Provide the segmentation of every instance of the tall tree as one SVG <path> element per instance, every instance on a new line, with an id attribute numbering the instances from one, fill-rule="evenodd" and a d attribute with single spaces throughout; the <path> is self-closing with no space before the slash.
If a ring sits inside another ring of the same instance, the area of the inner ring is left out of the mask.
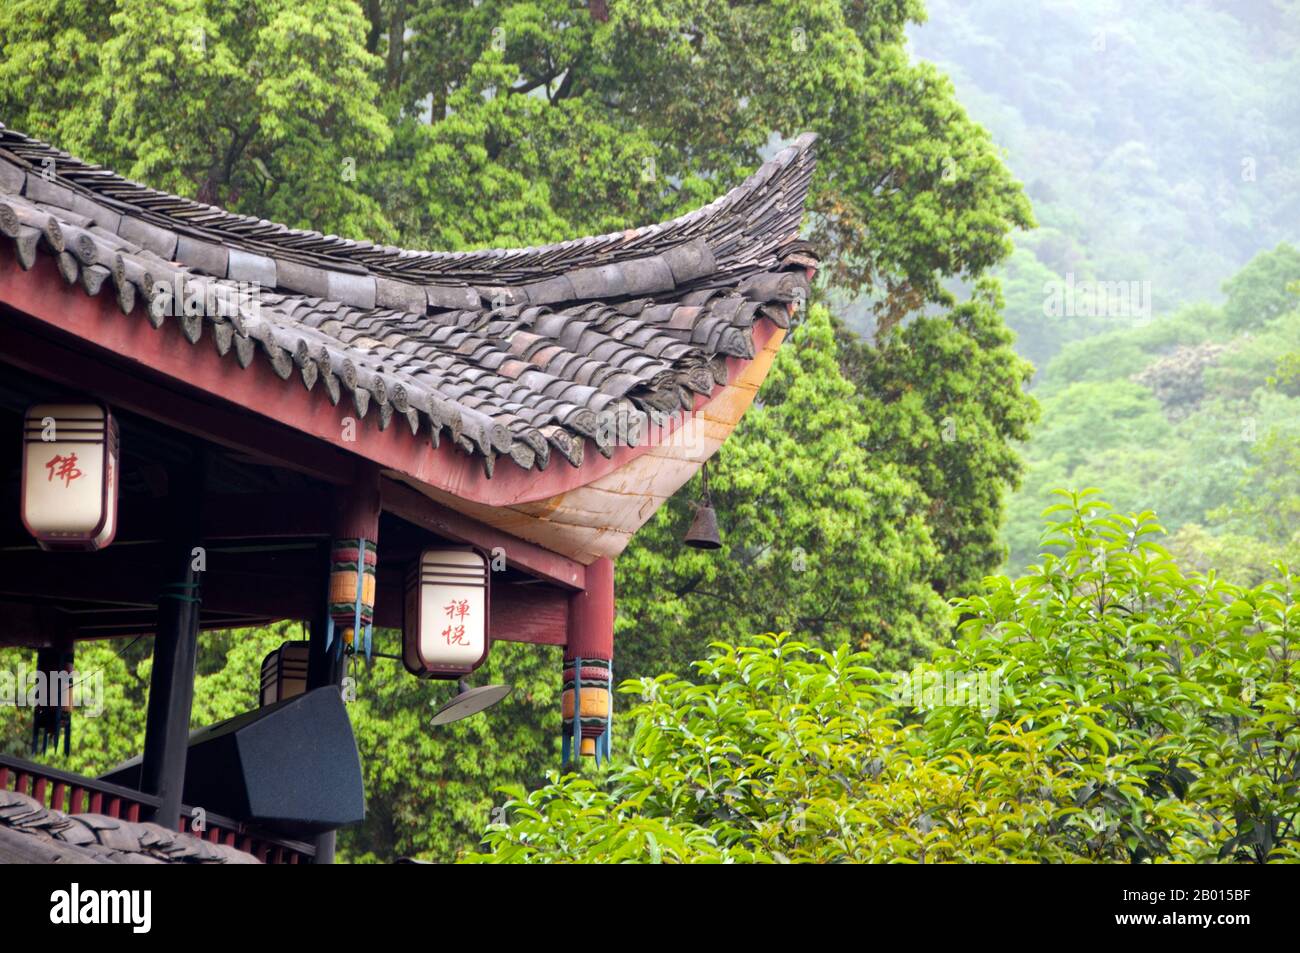
<path id="1" fill-rule="evenodd" d="M 206 0 L 68 0 L 51 9 L 43 0 L 15 0 L 0 11 L 0 113 L 15 125 L 150 183 L 255 214 L 345 234 L 451 248 L 548 239 L 654 221 L 710 200 L 752 170 L 758 153 L 781 138 L 809 129 L 823 134 L 822 159 L 812 193 L 811 227 L 835 283 L 872 294 L 884 319 L 893 322 L 927 301 L 946 301 L 944 277 L 977 274 L 1009 252 L 1008 231 L 1031 222 L 1028 204 L 984 131 L 968 119 L 941 73 L 907 56 L 904 29 L 924 14 L 917 0 L 864 5 L 836 0 L 712 3 L 702 0 L 611 3 L 603 13 L 575 0 L 487 0 L 473 5 L 421 0 L 268 0 L 232 5 Z"/>
<path id="2" fill-rule="evenodd" d="M 1007 555 L 1001 535 L 1005 495 L 1019 485 L 1022 465 L 1014 443 L 1028 439 L 1030 425 L 1037 417 L 1037 404 L 1025 392 L 1033 367 L 1017 355 L 1001 315 L 1002 301 L 995 282 L 981 281 L 971 299 L 943 314 L 922 316 L 869 342 L 841 334 L 845 368 L 857 388 L 863 419 L 871 423 L 870 458 L 874 467 L 887 460 L 920 489 L 926 500 L 925 514 L 929 533 L 941 553 L 930 576 L 934 590 L 949 599 L 971 590 L 983 576 L 998 568 Z"/>
<path id="3" fill-rule="evenodd" d="M 870 453 L 873 427 L 862 413 L 853 385 L 840 374 L 829 313 L 817 305 L 777 357 L 761 393 L 761 405 L 750 409 L 708 468 L 709 493 L 722 521 L 723 549 L 707 552 L 687 548 L 680 542 L 693 517 L 701 476 L 671 498 L 618 561 L 616 631 L 620 674 L 650 676 L 669 668 L 681 670 L 713 640 L 775 629 L 798 630 L 828 647 L 847 641 L 877 649 L 881 663 L 895 666 L 931 647 L 948 623 L 946 610 L 929 582 L 940 560 L 927 525 L 928 498 L 897 466 Z"/>
<path id="4" fill-rule="evenodd" d="M 1237 273 L 1224 282 L 1222 289 L 1227 298 L 1223 309 L 1225 319 L 1232 328 L 1258 328 L 1295 307 L 1300 301 L 1300 251 L 1284 241 L 1272 250 L 1259 253 Z"/>
<path id="5" fill-rule="evenodd" d="M 0 116 L 22 131 L 52 139 L 60 147 L 162 189 L 297 226 L 386 238 L 394 237 L 390 224 L 362 183 L 368 161 L 384 152 L 392 131 L 376 102 L 378 61 L 364 47 L 366 22 L 356 4 L 329 0 L 259 0 L 255 3 L 228 4 L 195 0 L 123 0 L 50 5 L 40 0 L 17 0 L 0 8 Z"/>

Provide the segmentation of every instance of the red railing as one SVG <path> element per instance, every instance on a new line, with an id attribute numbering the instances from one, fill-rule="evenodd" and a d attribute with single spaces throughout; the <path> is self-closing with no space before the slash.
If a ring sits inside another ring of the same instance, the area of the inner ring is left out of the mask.
<path id="1" fill-rule="evenodd" d="M 94 813 L 135 822 L 151 813 L 159 801 L 153 796 L 117 785 L 73 774 L 0 754 L 0 787 L 30 796 L 48 808 L 69 814 Z"/>
<path id="2" fill-rule="evenodd" d="M 159 802 L 158 798 L 129 788 L 0 754 L 0 788 L 28 795 L 47 807 L 68 814 L 92 813 L 135 822 L 149 819 Z M 183 807 L 179 830 L 213 843 L 224 844 L 252 854 L 265 863 L 276 864 L 312 863 L 315 855 L 314 845 L 273 835 L 230 818 L 204 811 L 200 828 L 193 807 Z"/>
<path id="3" fill-rule="evenodd" d="M 196 829 L 193 808 L 183 807 L 180 830 L 213 843 L 224 844 L 252 854 L 264 863 L 273 864 L 290 864 L 313 863 L 316 848 L 312 844 L 285 838 L 268 836 L 263 832 L 232 819 L 206 812 L 202 829 Z"/>

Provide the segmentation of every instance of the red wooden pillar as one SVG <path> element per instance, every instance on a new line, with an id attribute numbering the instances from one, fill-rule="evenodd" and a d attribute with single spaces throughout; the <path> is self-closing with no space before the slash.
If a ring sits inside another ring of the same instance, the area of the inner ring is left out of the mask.
<path id="1" fill-rule="evenodd" d="M 563 715 L 563 760 L 567 763 L 578 756 L 609 757 L 613 694 L 614 567 L 613 560 L 602 557 L 586 567 L 586 588 L 570 596 L 564 670 Z"/>
<path id="2" fill-rule="evenodd" d="M 333 491 L 335 516 L 331 543 L 326 620 L 328 652 L 339 653 L 338 639 L 355 638 L 354 649 L 363 649 L 364 631 L 350 632 L 356 625 L 356 603 L 359 596 L 362 605 L 360 630 L 366 629 L 372 620 L 376 577 L 379 518 L 381 510 L 378 468 L 371 463 L 359 464 L 354 482 Z M 322 684 L 337 683 L 336 676 L 323 679 Z M 317 676 L 328 675 L 317 670 Z M 328 631 L 332 620 L 332 634 Z M 312 674 L 309 662 L 309 680 Z"/>
<path id="3" fill-rule="evenodd" d="M 352 634 L 354 650 L 363 651 L 364 627 L 372 619 L 376 574 L 365 570 L 367 560 L 377 570 L 377 546 L 381 508 L 379 467 L 362 462 L 353 481 L 334 490 L 334 519 L 327 566 L 323 567 L 326 577 L 318 612 L 310 621 L 310 644 L 307 690 L 340 683 L 344 672 L 344 642 L 355 623 L 355 604 L 358 583 L 364 608 L 362 630 Z M 317 836 L 314 864 L 333 864 L 335 850 L 335 833 L 331 831 Z M 363 571 L 356 571 L 359 561 Z"/>

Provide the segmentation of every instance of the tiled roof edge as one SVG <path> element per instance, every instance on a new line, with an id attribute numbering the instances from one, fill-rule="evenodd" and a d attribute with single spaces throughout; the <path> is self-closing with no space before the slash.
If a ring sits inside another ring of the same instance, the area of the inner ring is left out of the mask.
<path id="1" fill-rule="evenodd" d="M 260 864 L 256 857 L 233 847 L 208 842 L 189 834 L 173 831 L 154 823 L 128 821 L 99 814 L 68 814 L 45 807 L 41 802 L 23 793 L 0 789 L 0 829 L 6 836 L 0 839 L 0 858 L 6 862 L 85 863 L 141 863 Z"/>
<path id="2" fill-rule="evenodd" d="M 783 242 L 797 230 L 815 161 L 813 132 L 801 134 L 739 185 L 707 205 L 662 223 L 539 246 L 459 252 L 425 251 L 328 236 L 238 214 L 144 186 L 100 166 L 88 163 L 0 123 L 0 159 L 16 159 L 45 183 L 46 191 L 70 190 L 69 199 L 102 203 L 136 221 L 127 225 L 131 239 L 167 258 L 176 251 L 177 236 L 234 246 L 253 254 L 321 268 L 432 286 L 431 295 L 441 298 L 467 294 L 473 284 L 486 301 L 493 292 L 581 269 L 665 253 L 699 239 L 715 250 L 714 274 L 722 277 L 753 263 L 755 249 Z M 325 288 L 287 286 L 291 290 L 327 297 Z"/>
<path id="3" fill-rule="evenodd" d="M 298 374 L 309 391 L 318 383 L 334 405 L 347 395 L 362 418 L 375 408 L 381 429 L 403 417 L 416 435 L 425 430 L 436 447 L 444 430 L 457 448 L 482 457 L 488 477 L 498 455 L 508 455 L 523 469 L 545 469 L 553 449 L 574 468 L 582 466 L 587 442 L 607 457 L 613 449 L 595 422 L 598 414 L 674 413 L 718 383 L 725 357 L 753 357 L 753 324 L 760 316 L 785 327 L 791 304 L 805 300 L 816 258 L 796 234 L 812 166 L 810 137 L 802 137 L 728 195 L 674 222 L 676 245 L 650 247 L 575 268 L 572 255 L 551 263 L 551 276 L 510 286 L 418 285 L 377 275 L 348 260 L 324 259 L 324 267 L 307 264 L 281 248 L 188 226 L 167 229 L 156 215 L 80 184 L 95 169 L 68 158 L 48 176 L 30 163 L 49 147 L 0 128 L 0 233 L 11 240 L 20 267 L 31 269 L 39 252 L 55 257 L 60 275 L 93 297 L 110 288 L 124 314 L 140 305 L 155 328 L 172 316 L 191 345 L 209 335 L 222 357 L 233 351 L 238 367 L 247 367 L 259 350 L 282 380 Z M 233 310 L 195 315 L 157 309 L 159 290 L 186 293 L 209 286 L 237 293 L 249 282 L 279 290 L 257 293 L 261 311 L 247 312 L 235 293 Z M 20 140 L 28 157 L 4 148 Z M 545 247 L 580 247 L 601 238 Z M 125 182 L 100 169 L 104 182 Z"/>

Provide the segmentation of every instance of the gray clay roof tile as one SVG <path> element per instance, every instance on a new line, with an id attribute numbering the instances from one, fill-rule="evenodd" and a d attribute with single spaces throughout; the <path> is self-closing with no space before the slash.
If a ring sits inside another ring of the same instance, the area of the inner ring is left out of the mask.
<path id="1" fill-rule="evenodd" d="M 214 297 L 253 293 L 230 313 L 174 318 L 143 312 L 156 325 L 176 319 L 189 342 L 199 345 L 208 327 L 219 354 L 234 352 L 231 374 L 262 356 L 281 377 L 322 393 L 335 404 L 346 395 L 362 416 L 374 411 L 382 428 L 398 413 L 434 443 L 448 430 L 454 444 L 481 456 L 489 473 L 502 453 L 521 466 L 545 468 L 553 450 L 575 467 L 585 459 L 584 441 L 599 439 L 602 454 L 611 451 L 596 415 L 615 409 L 635 415 L 677 409 L 726 380 L 725 356 L 753 357 L 753 324 L 761 318 L 788 327 L 789 303 L 803 300 L 816 256 L 797 236 L 813 166 L 812 137 L 803 135 L 735 189 L 705 207 L 665 223 L 540 247 L 447 253 L 383 247 L 242 216 L 141 186 L 0 125 L 0 234 L 11 243 L 21 268 L 32 268 L 39 253 L 55 255 L 63 278 L 93 296 L 110 288 L 124 314 L 151 302 L 161 283 Z"/>

